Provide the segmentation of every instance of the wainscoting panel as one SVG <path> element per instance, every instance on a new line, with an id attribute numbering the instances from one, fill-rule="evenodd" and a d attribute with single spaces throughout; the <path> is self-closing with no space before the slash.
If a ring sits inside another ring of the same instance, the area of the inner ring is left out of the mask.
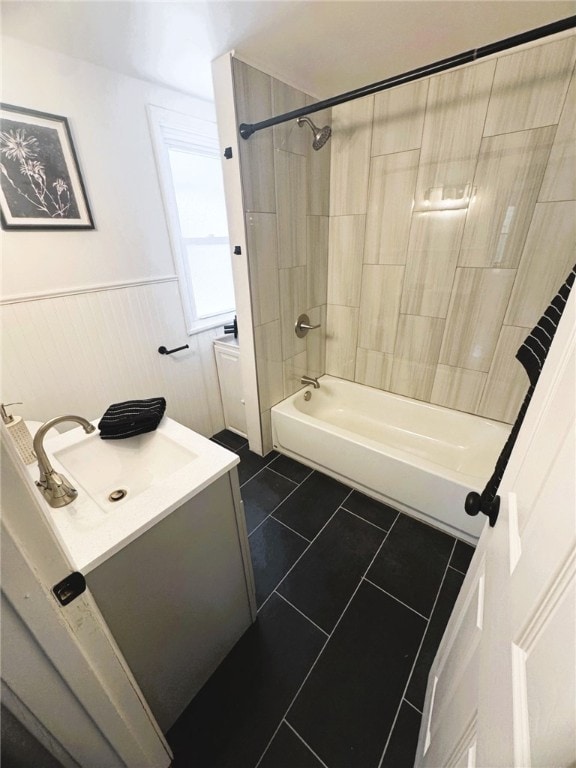
<path id="1" fill-rule="evenodd" d="M 215 329 L 188 337 L 185 332 L 177 281 L 170 281 L 5 304 L 1 307 L 3 334 L 2 357 L 2 401 L 23 401 L 17 412 L 27 418 L 42 421 L 65 414 L 75 413 L 90 419 L 100 417 L 110 403 L 136 398 L 163 396 L 167 399 L 167 415 L 205 436 L 211 435 L 224 427 L 212 342 L 223 329 Z M 158 346 L 177 347 L 187 343 L 190 348 L 166 357 L 158 353 Z"/>

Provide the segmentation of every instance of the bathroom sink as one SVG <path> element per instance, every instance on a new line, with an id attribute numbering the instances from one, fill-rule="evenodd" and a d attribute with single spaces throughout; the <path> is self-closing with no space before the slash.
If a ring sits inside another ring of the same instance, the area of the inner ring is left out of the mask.
<path id="1" fill-rule="evenodd" d="M 197 458 L 197 454 L 163 434 L 151 432 L 123 440 L 103 440 L 95 433 L 87 435 L 72 445 L 53 452 L 53 456 L 64 468 L 66 474 L 73 478 L 99 505 L 122 504 L 168 477 Z"/>
<path id="2" fill-rule="evenodd" d="M 42 496 L 38 496 L 53 529 L 76 569 L 86 574 L 167 516 L 239 463 L 238 455 L 165 416 L 156 431 L 121 440 L 102 440 L 98 432 L 87 434 L 79 427 L 46 439 L 44 449 L 55 471 L 65 476 L 78 493 L 73 502 L 58 508 L 50 507 Z M 38 465 L 28 465 L 28 474 L 35 481 L 39 478 Z"/>

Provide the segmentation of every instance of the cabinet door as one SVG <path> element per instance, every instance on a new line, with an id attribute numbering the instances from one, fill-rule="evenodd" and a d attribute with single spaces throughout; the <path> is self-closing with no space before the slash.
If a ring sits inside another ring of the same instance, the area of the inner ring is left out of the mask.
<path id="1" fill-rule="evenodd" d="M 252 622 L 250 574 L 246 570 L 244 555 L 247 545 L 234 502 L 232 477 L 227 473 L 171 513 L 86 576 L 88 585 L 111 631 L 163 732 L 167 731 Z"/>

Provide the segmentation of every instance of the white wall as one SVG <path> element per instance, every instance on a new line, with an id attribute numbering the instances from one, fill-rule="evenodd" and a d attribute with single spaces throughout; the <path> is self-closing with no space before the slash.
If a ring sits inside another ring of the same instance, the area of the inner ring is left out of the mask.
<path id="1" fill-rule="evenodd" d="M 73 410 L 92 418 L 99 416 L 110 402 L 127 398 L 166 395 L 169 415 L 207 436 L 224 427 L 211 342 L 221 329 L 187 337 L 147 119 L 147 103 L 208 119 L 215 119 L 212 104 L 11 38 L 3 38 L 3 102 L 67 117 L 96 228 L 92 231 L 10 231 L 2 233 L 2 281 L 1 286 L 2 338 L 2 401 L 23 400 L 22 415 L 41 420 Z M 158 345 L 178 346 L 189 342 L 191 349 L 168 358 L 157 354 Z"/>

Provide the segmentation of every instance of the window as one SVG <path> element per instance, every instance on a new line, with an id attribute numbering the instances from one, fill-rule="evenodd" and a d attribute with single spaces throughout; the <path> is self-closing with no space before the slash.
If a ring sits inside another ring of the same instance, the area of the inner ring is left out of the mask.
<path id="1" fill-rule="evenodd" d="M 215 124 L 156 107 L 148 107 L 175 260 L 181 286 L 181 292 L 189 333 L 220 325 L 234 314 L 234 294 L 221 165 Z"/>

